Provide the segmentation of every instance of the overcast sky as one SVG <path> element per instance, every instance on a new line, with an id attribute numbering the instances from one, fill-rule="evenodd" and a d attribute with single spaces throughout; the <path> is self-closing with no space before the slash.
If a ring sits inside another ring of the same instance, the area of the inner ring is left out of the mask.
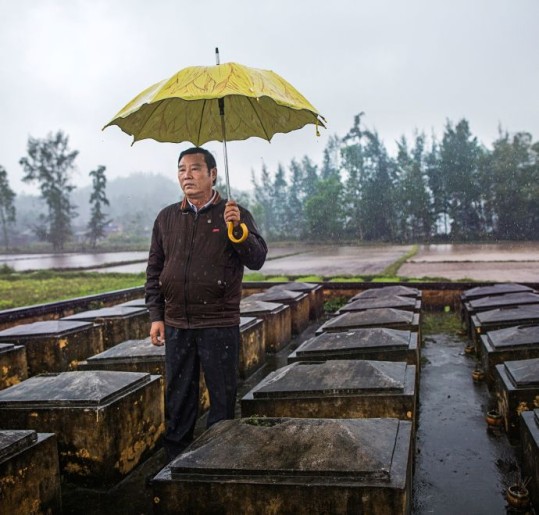
<path id="1" fill-rule="evenodd" d="M 526 130 L 539 140 L 539 0 L 269 0 L 197 0 L 0 0 L 0 163 L 7 171 L 11 186 L 18 192 L 33 190 L 21 182 L 22 170 L 18 160 L 26 154 L 28 137 L 41 138 L 62 129 L 69 137 L 71 149 L 79 151 L 75 181 L 79 186 L 89 184 L 88 173 L 99 165 L 106 165 L 108 180 L 137 171 L 159 172 L 175 178 L 177 153 L 188 146 L 143 141 L 131 146 L 131 138 L 116 127 L 100 130 L 138 92 L 190 65 L 215 65 L 214 48 L 220 48 L 221 62 L 231 61 L 277 72 L 294 85 L 328 119 L 328 129 L 317 139 L 313 125 L 286 135 L 276 135 L 271 143 L 257 139 L 228 143 L 232 187 L 251 189 L 251 169 L 258 174 L 264 161 L 272 171 L 279 162 L 287 167 L 292 158 L 308 154 L 319 164 L 329 135 L 344 136 L 352 125 L 354 115 L 364 110 L 364 124 L 378 131 L 390 151 L 401 134 L 412 136 L 416 129 L 441 136 L 446 119 L 468 118 L 473 133 L 487 146 L 496 138 L 499 124 L 511 132 Z M 218 165 L 222 163 L 222 144 L 212 143 L 206 146 L 216 154 Z"/>

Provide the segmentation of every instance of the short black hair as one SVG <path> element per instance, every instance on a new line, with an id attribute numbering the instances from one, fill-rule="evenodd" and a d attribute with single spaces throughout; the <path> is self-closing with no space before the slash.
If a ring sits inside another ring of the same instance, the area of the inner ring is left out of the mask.
<path id="1" fill-rule="evenodd" d="M 204 159 L 209 171 L 214 168 L 216 168 L 216 161 L 213 155 L 207 150 L 203 148 L 199 147 L 192 147 L 181 152 L 178 159 L 178 165 L 184 155 L 201 154 L 204 156 Z"/>

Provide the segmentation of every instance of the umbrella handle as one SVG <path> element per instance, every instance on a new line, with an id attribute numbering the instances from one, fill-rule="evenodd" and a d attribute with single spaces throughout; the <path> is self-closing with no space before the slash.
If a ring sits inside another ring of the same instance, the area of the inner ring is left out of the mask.
<path id="1" fill-rule="evenodd" d="M 248 228 L 247 227 L 245 223 L 240 223 L 240 226 L 242 230 L 242 234 L 240 238 L 235 238 L 234 234 L 233 233 L 234 225 L 233 227 L 233 222 L 227 222 L 228 234 L 229 239 L 234 243 L 240 243 L 244 242 L 247 238 L 249 234 Z"/>

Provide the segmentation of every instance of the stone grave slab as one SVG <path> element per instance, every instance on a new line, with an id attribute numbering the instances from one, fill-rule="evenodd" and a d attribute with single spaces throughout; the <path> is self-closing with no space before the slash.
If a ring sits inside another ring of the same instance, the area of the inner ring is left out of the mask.
<path id="1" fill-rule="evenodd" d="M 145 307 L 133 307 L 117 305 L 94 310 L 90 310 L 82 312 L 62 318 L 62 320 L 81 321 L 90 321 L 100 324 L 103 334 L 104 349 L 109 348 L 117 344 L 130 339 L 141 339 L 145 337 L 149 334 L 150 327 L 149 312 Z"/>
<path id="2" fill-rule="evenodd" d="M 463 303 L 475 298 L 487 296 L 500 295 L 512 293 L 527 292 L 534 292 L 533 288 L 517 283 L 502 283 L 486 286 L 475 287 L 464 291 L 461 295 L 461 299 Z"/>
<path id="3" fill-rule="evenodd" d="M 398 418 L 404 420 L 415 420 L 416 408 L 416 393 L 415 388 L 416 370 L 415 366 L 400 362 L 361 360 L 332 360 L 319 362 L 295 362 L 271 373 L 241 399 L 241 417 L 255 416 L 315 418 Z"/>
<path id="4" fill-rule="evenodd" d="M 28 368 L 27 364 L 26 351 L 24 345 L 17 345 L 9 343 L 0 343 L 0 390 L 18 383 L 24 380 L 28 377 Z"/>
<path id="5" fill-rule="evenodd" d="M 0 343 L 10 343 L 24 346 L 26 351 L 26 357 L 28 368 L 28 375 L 32 376 L 43 372 L 58 372 L 76 369 L 79 362 L 92 355 L 103 351 L 103 341 L 102 334 L 98 325 L 87 321 L 45 320 L 11 327 L 0 332 Z"/>
<path id="6" fill-rule="evenodd" d="M 535 508 L 539 505 L 539 408 L 532 411 L 526 411 L 521 413 L 520 428 L 520 434 L 521 450 L 520 454 L 522 457 L 521 476 L 524 480 L 529 478 L 529 483 L 527 487 L 530 493 L 530 497 Z"/>
<path id="7" fill-rule="evenodd" d="M 161 377 L 142 373 L 101 371 L 77 371 L 35 376 L 0 392 L 0 418 L 5 429 L 30 429 L 40 432 L 53 432 L 57 438 L 61 473 L 73 482 L 87 485 L 110 486 L 121 480 L 153 451 L 164 430 L 163 386 Z"/>
<path id="8" fill-rule="evenodd" d="M 363 311 L 371 309 L 388 308 L 392 308 L 419 313 L 421 308 L 421 300 L 413 297 L 400 296 L 397 295 L 393 296 L 386 296 L 378 298 L 360 298 L 354 301 L 349 302 L 341 307 L 335 314 L 338 315 L 346 312 L 357 311 Z"/>
<path id="9" fill-rule="evenodd" d="M 344 313 L 333 318 L 324 323 L 315 333 L 317 335 L 327 332 L 340 332 L 363 328 L 381 327 L 399 329 L 419 332 L 419 314 L 417 313 L 391 308 L 381 308 L 362 311 Z"/>
<path id="10" fill-rule="evenodd" d="M 247 317 L 255 317 L 263 320 L 265 340 L 265 350 L 269 353 L 274 353 L 280 350 L 290 342 L 291 338 L 291 309 L 289 305 L 279 303 L 267 302 L 247 297 L 240 301 L 240 315 Z"/>
<path id="11" fill-rule="evenodd" d="M 402 361 L 418 367 L 419 363 L 419 342 L 417 332 L 385 328 L 369 328 L 367 329 L 357 329 L 340 332 L 324 332 L 304 342 L 293 352 L 287 358 L 288 363 L 299 361 L 323 361 L 335 359 L 358 359 L 388 361 Z"/>
<path id="12" fill-rule="evenodd" d="M 472 338 L 476 347 L 476 351 L 481 352 L 479 344 L 480 337 L 487 332 L 509 327 L 539 325 L 539 305 L 525 305 L 494 309 L 476 313 L 471 318 Z"/>
<path id="13" fill-rule="evenodd" d="M 158 346 L 152 345 L 149 337 L 141 340 L 128 340 L 117 345 L 99 354 L 89 357 L 86 361 L 79 363 L 79 370 L 102 370 L 146 373 L 163 376 L 165 379 L 165 346 Z M 205 413 L 209 408 L 209 395 L 202 370 L 201 368 L 200 377 L 199 415 Z"/>
<path id="14" fill-rule="evenodd" d="M 530 292 L 519 292 L 517 293 L 513 293 L 475 298 L 464 303 L 463 308 L 463 321 L 469 332 L 471 326 L 471 317 L 478 312 L 530 304 L 539 304 L 539 294 Z"/>
<path id="15" fill-rule="evenodd" d="M 252 299 L 268 302 L 285 304 L 290 306 L 291 312 L 291 329 L 293 335 L 299 335 L 306 329 L 309 323 L 309 314 L 310 306 L 308 294 L 303 292 L 286 290 L 273 290 L 269 289 L 262 293 L 255 293 L 245 298 Z"/>
<path id="16" fill-rule="evenodd" d="M 308 293 L 309 299 L 309 316 L 310 320 L 317 320 L 323 316 L 324 312 L 324 294 L 322 285 L 318 284 L 301 282 L 288 282 L 290 283 L 276 285 L 268 289 L 268 291 L 275 290 L 285 290 Z"/>
<path id="17" fill-rule="evenodd" d="M 162 470 L 152 481 L 155 513 L 269 513 L 293 513 L 297 514 L 336 513 L 402 514 L 410 512 L 411 480 L 411 422 L 394 419 L 327 419 L 251 417 L 247 419 L 226 420 L 214 425 L 200 437 L 182 454 Z"/>
<path id="18" fill-rule="evenodd" d="M 50 433 L 37 433 L 32 430 L 14 430 L 0 429 L 0 512 L 7 514 L 61 513 L 61 489 L 57 447 L 55 435 Z"/>
<path id="19" fill-rule="evenodd" d="M 513 440 L 519 437 L 520 412 L 539 408 L 539 358 L 512 360 L 496 365 L 494 369 L 494 381 L 498 410 L 502 414 L 506 431 L 509 437 Z"/>
<path id="20" fill-rule="evenodd" d="M 131 307 L 142 308 L 146 308 L 146 304 L 145 299 L 144 297 L 140 298 L 134 299 L 118 304 L 118 306 Z"/>
<path id="21" fill-rule="evenodd" d="M 393 285 L 377 288 L 372 288 L 362 291 L 355 295 L 350 300 L 350 302 L 360 299 L 380 299 L 386 297 L 401 296 L 408 297 L 412 297 L 417 299 L 421 299 L 423 293 L 419 289 L 401 285 Z"/>
<path id="22" fill-rule="evenodd" d="M 532 358 L 539 358 L 539 326 L 516 326 L 489 331 L 480 336 L 480 358 L 483 369 L 485 371 L 488 384 L 492 385 L 494 378 L 494 369 L 496 365 L 508 361 L 529 359 Z"/>

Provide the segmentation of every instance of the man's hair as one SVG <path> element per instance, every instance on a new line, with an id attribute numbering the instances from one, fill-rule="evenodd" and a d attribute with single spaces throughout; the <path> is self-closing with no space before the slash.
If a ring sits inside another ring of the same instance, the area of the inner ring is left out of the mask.
<path id="1" fill-rule="evenodd" d="M 181 152 L 178 159 L 178 165 L 184 155 L 201 154 L 204 156 L 204 159 L 209 171 L 214 168 L 216 168 L 216 162 L 214 156 L 207 150 L 203 148 L 199 147 L 193 147 L 188 149 Z"/>

